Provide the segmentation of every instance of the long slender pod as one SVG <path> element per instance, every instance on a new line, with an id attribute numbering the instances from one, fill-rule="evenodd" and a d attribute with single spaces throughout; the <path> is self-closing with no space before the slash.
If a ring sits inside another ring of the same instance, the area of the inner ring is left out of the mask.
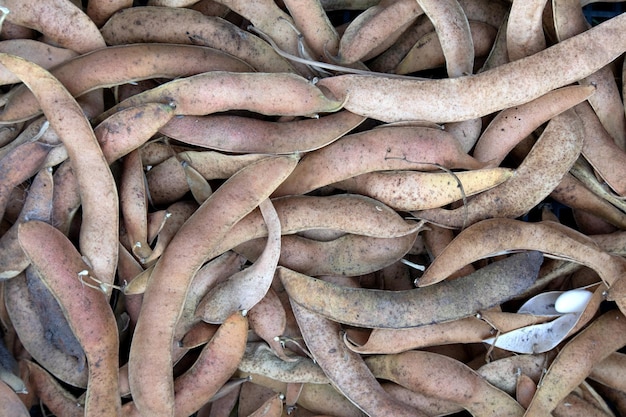
<path id="1" fill-rule="evenodd" d="M 171 350 L 176 323 L 181 313 L 192 278 L 205 261 L 220 254 L 215 252 L 216 247 L 232 227 L 271 193 L 295 167 L 298 158 L 292 156 L 265 158 L 242 169 L 220 186 L 184 224 L 161 255 L 150 278 L 150 282 L 145 292 L 142 307 L 130 349 L 129 376 L 134 402 L 141 413 L 157 416 L 173 416 L 174 392 Z"/>
<path id="2" fill-rule="evenodd" d="M 369 75 L 341 75 L 320 80 L 317 85 L 328 89 L 339 99 L 345 100 L 344 108 L 355 113 L 386 122 L 409 120 L 426 120 L 443 123 L 473 119 L 532 100 L 556 88 L 561 87 L 586 77 L 619 57 L 626 49 L 626 38 L 622 36 L 626 22 L 626 14 L 622 14 L 586 31 L 530 56 L 474 75 L 436 80 L 411 80 Z"/>
<path id="3" fill-rule="evenodd" d="M 418 417 L 425 416 L 425 414 L 394 399 L 385 392 L 369 370 L 360 356 L 347 348 L 341 339 L 341 326 L 336 323 L 293 302 L 292 307 L 307 346 L 316 361 L 330 380 L 333 386 L 364 412 L 371 416 L 376 415 L 392 415 L 398 417 Z"/>
<path id="4" fill-rule="evenodd" d="M 328 318 L 342 323 L 369 328 L 402 328 L 447 321 L 470 316 L 481 310 L 501 303 L 526 290 L 536 279 L 543 257 L 539 252 L 528 252 L 523 254 L 514 255 L 504 260 L 493 263 L 465 277 L 450 281 L 444 286 L 440 285 L 418 289 L 399 291 L 391 291 L 342 287 L 279 267 L 279 276 L 292 301 Z"/>
<path id="5" fill-rule="evenodd" d="M 0 54 L 0 63 L 13 72 L 28 86 L 37 98 L 46 117 L 63 142 L 69 156 L 73 171 L 78 180 L 82 206 L 82 221 L 79 244 L 82 255 L 88 259 L 97 278 L 104 283 L 113 284 L 117 262 L 119 221 L 117 189 L 113 177 L 88 120 L 75 100 L 63 86 L 47 71 L 37 65 L 12 55 Z"/>
<path id="6" fill-rule="evenodd" d="M 543 378 L 526 412 L 525 417 L 537 417 L 549 415 L 564 397 L 581 383 L 591 372 L 594 366 L 609 355 L 622 347 L 626 344 L 626 318 L 621 312 L 614 310 L 604 314 L 594 321 L 584 330 L 563 347 Z"/>

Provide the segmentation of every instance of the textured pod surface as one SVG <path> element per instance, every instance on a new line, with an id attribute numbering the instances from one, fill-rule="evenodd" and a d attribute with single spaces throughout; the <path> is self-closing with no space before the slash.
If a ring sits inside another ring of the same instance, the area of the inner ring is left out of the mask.
<path id="1" fill-rule="evenodd" d="M 402 291 L 387 291 L 342 287 L 296 273 L 284 268 L 279 268 L 279 275 L 292 300 L 306 308 L 338 322 L 357 326 L 373 328 L 398 328 L 411 327 L 467 317 L 479 311 L 501 303 L 526 290 L 536 279 L 543 257 L 539 252 L 529 252 L 524 254 L 514 255 L 507 259 L 493 263 L 465 277 L 426 288 Z"/>
<path id="2" fill-rule="evenodd" d="M 622 322 L 626 307 L 626 204 L 623 200 L 626 139 L 624 101 L 626 18 L 620 5 L 571 0 L 535 1 L 473 0 L 88 0 L 0 0 L 0 311 L 0 382 L 23 394 L 0 392 L 6 413 L 24 415 L 24 409 L 56 416 L 331 416 L 340 417 L 440 415 L 509 416 L 582 415 L 586 417 L 626 414 L 616 390 L 623 391 Z"/>

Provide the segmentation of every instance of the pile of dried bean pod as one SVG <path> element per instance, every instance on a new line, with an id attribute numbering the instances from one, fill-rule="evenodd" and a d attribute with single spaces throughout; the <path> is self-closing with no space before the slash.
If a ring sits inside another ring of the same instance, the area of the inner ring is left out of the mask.
<path id="1" fill-rule="evenodd" d="M 626 13 L 590 25 L 583 12 L 588 0 L 91 0 L 0 0 L 0 221 L 0 416 L 278 417 L 567 416 L 626 416 L 626 146 L 625 89 Z"/>

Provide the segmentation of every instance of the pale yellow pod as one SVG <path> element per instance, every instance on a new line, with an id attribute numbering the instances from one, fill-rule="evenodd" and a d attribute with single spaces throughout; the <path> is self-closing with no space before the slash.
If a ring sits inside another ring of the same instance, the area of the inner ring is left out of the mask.
<path id="1" fill-rule="evenodd" d="M 412 213 L 418 218 L 446 227 L 461 228 L 487 218 L 500 217 L 515 218 L 525 214 L 549 195 L 560 182 L 578 158 L 582 149 L 584 138 L 580 119 L 571 109 L 554 117 L 550 122 L 531 150 L 510 179 L 499 186 L 484 192 L 469 200 L 467 204 L 455 209 L 431 209 Z"/>
<path id="2" fill-rule="evenodd" d="M 479 162 L 464 152 L 459 143 L 449 132 L 434 128 L 407 126 L 388 126 L 345 136 L 329 145 L 305 155 L 290 177 L 275 191 L 274 196 L 304 194 L 324 186 L 362 174 L 375 171 L 402 170 L 436 170 L 438 165 L 451 169 L 457 168 L 472 169 L 484 168 L 484 164 Z"/>
<path id="3" fill-rule="evenodd" d="M 366 173 L 332 184 L 335 187 L 352 193 L 363 194 L 378 200 L 399 211 L 412 211 L 440 207 L 495 187 L 508 179 L 514 174 L 513 170 L 506 168 L 495 168 L 449 173 L 439 173 L 412 171 L 395 171 Z"/>

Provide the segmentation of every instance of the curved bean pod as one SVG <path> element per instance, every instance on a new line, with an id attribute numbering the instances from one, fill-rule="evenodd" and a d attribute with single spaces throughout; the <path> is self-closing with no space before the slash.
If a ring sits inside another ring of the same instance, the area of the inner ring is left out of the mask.
<path id="1" fill-rule="evenodd" d="M 515 255 L 498 262 L 493 263 L 467 276 L 426 288 L 400 291 L 390 291 L 343 287 L 309 277 L 282 267 L 278 268 L 280 278 L 292 301 L 335 321 L 356 326 L 371 328 L 402 328 L 447 321 L 467 317 L 511 298 L 529 288 L 536 279 L 543 257 L 539 252 L 529 252 L 523 254 Z"/>
<path id="2" fill-rule="evenodd" d="M 291 156 L 265 158 L 242 169 L 222 184 L 184 224 L 167 247 L 157 262 L 144 295 L 142 307 L 130 349 L 129 366 L 129 379 L 134 401 L 140 413 L 156 415 L 173 416 L 174 392 L 171 349 L 176 325 L 181 313 L 192 278 L 205 261 L 219 255 L 216 251 L 218 244 L 237 222 L 252 210 L 274 190 L 295 167 L 298 158 Z M 154 322 L 153 317 L 159 317 L 158 321 Z"/>
<path id="3" fill-rule="evenodd" d="M 89 122 L 75 100 L 59 82 L 47 71 L 37 65 L 11 55 L 0 54 L 0 63 L 13 72 L 26 84 L 36 97 L 51 126 L 61 138 L 69 156 L 73 171 L 78 180 L 82 206 L 82 223 L 80 231 L 80 251 L 89 260 L 98 279 L 105 283 L 112 284 L 117 263 L 119 222 L 117 189 L 112 174 L 99 146 Z"/>
<path id="4" fill-rule="evenodd" d="M 343 75 L 326 78 L 319 81 L 318 86 L 330 90 L 339 100 L 345 100 L 344 107 L 349 111 L 386 122 L 410 120 L 425 120 L 441 123 L 461 121 L 479 117 L 532 100 L 556 88 L 561 87 L 586 77 L 619 57 L 626 49 L 626 39 L 621 35 L 626 27 L 626 14 L 622 14 L 587 31 L 530 56 L 477 74 L 457 78 L 436 80 L 406 80 L 367 75 Z M 590 52 L 581 55 L 582 50 Z"/>

